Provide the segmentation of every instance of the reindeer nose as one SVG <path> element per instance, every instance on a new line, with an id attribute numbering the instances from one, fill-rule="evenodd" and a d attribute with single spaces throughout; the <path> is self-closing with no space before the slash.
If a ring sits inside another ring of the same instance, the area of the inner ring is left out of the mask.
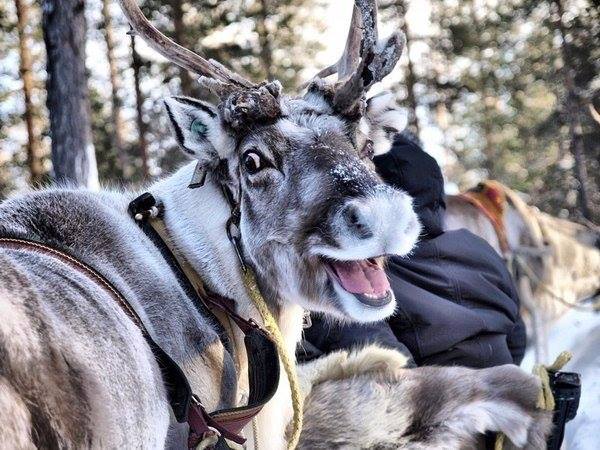
<path id="1" fill-rule="evenodd" d="M 361 210 L 360 206 L 353 204 L 348 204 L 343 208 L 342 215 L 348 228 L 355 236 L 361 239 L 369 239 L 373 237 L 373 232 L 370 226 L 368 218 L 365 211 Z"/>
<path id="2" fill-rule="evenodd" d="M 412 198 L 405 193 L 383 185 L 371 194 L 349 199 L 342 205 L 333 218 L 337 250 L 329 254 L 334 258 L 345 260 L 364 259 L 381 255 L 405 255 L 414 247 L 421 229 L 417 216 L 412 207 Z"/>

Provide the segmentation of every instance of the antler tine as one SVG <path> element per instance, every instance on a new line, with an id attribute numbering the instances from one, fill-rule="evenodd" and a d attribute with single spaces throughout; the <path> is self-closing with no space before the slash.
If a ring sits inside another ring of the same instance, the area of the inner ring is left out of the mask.
<path id="1" fill-rule="evenodd" d="M 360 60 L 362 51 L 366 47 L 374 45 L 377 41 L 377 7 L 376 0 L 372 1 L 364 0 L 355 0 L 355 3 L 344 51 L 341 58 L 337 63 L 338 80 L 342 80 L 352 74 L 355 70 Z"/>
<path id="2" fill-rule="evenodd" d="M 381 45 L 375 45 L 369 48 L 365 48 L 361 54 L 361 58 L 359 63 L 352 74 L 345 80 L 340 80 L 338 84 L 335 88 L 333 103 L 336 110 L 343 113 L 347 113 L 351 112 L 371 86 L 384 78 L 393 70 L 401 55 L 406 41 L 404 34 L 401 32 L 395 32 Z"/>
<path id="3" fill-rule="evenodd" d="M 120 5 L 133 30 L 145 40 L 149 46 L 169 60 L 183 68 L 205 77 L 215 79 L 221 82 L 245 88 L 249 88 L 254 86 L 254 84 L 237 74 L 224 67 L 222 64 L 212 61 L 208 61 L 199 55 L 181 46 L 163 34 L 152 25 L 144 15 L 137 4 L 137 0 L 119 0 Z"/>
<path id="4" fill-rule="evenodd" d="M 341 58 L 331 65 L 319 71 L 312 79 L 325 78 L 337 73 L 340 80 L 351 73 L 358 63 L 360 56 L 360 50 L 362 38 L 362 26 L 361 11 L 355 3 L 344 51 Z M 310 84 L 311 80 L 302 83 L 301 88 L 305 88 Z M 364 5 L 365 2 L 360 2 Z"/>
<path id="5" fill-rule="evenodd" d="M 334 88 L 333 106 L 336 110 L 344 114 L 352 113 L 357 103 L 372 85 L 380 81 L 392 71 L 400 57 L 405 44 L 405 38 L 402 32 L 393 33 L 384 43 L 378 43 L 377 12 L 377 0 L 355 0 L 353 12 L 344 53 L 338 62 L 321 71 L 316 77 L 327 76 L 338 73 L 338 81 Z"/>
<path id="6" fill-rule="evenodd" d="M 345 52 L 338 64 L 338 82 L 335 88 L 333 103 L 336 110 L 343 113 L 352 113 L 359 102 L 372 85 L 380 81 L 392 71 L 400 57 L 405 44 L 405 35 L 400 32 L 393 33 L 384 43 L 378 43 L 377 14 L 377 0 L 355 0 L 355 4 Z"/>

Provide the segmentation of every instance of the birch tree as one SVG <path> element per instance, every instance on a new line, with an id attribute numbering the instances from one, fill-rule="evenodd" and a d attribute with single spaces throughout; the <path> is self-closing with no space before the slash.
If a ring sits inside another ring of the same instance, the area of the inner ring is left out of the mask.
<path id="1" fill-rule="evenodd" d="M 136 122 L 138 134 L 138 150 L 141 161 L 141 172 L 144 178 L 149 178 L 148 147 L 146 136 L 146 124 L 143 115 L 144 114 L 143 109 L 144 97 L 141 88 L 141 75 L 142 61 L 137 51 L 136 46 L 135 35 L 131 34 L 130 39 L 131 61 L 134 77 L 134 87 L 136 111 Z"/>

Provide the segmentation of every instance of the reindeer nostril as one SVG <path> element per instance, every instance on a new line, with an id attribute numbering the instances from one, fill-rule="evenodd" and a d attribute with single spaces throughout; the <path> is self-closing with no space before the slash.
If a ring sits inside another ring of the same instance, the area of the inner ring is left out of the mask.
<path id="1" fill-rule="evenodd" d="M 343 214 L 344 218 L 349 229 L 357 235 L 361 239 L 367 239 L 373 237 L 373 234 L 368 224 L 360 210 L 356 206 L 352 205 L 349 205 L 344 209 Z"/>
<path id="2" fill-rule="evenodd" d="M 407 234 L 411 232 L 412 230 L 418 226 L 417 221 L 414 217 L 410 219 L 404 231 Z"/>

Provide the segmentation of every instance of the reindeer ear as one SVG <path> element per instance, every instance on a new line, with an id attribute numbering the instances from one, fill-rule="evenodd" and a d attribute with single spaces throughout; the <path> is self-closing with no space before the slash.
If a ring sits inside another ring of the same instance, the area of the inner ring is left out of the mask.
<path id="1" fill-rule="evenodd" d="M 368 132 L 369 138 L 373 143 L 374 151 L 374 155 L 380 155 L 389 151 L 393 143 L 394 135 L 404 129 L 407 123 L 406 115 L 400 109 L 396 102 L 395 97 L 391 92 L 383 92 L 367 100 L 366 116 L 362 119 L 368 121 Z"/>
<path id="2" fill-rule="evenodd" d="M 224 130 L 216 107 L 208 103 L 186 97 L 169 97 L 164 100 L 165 105 L 176 140 L 184 152 L 207 164 L 226 157 L 230 155 L 234 148 L 234 139 Z"/>

